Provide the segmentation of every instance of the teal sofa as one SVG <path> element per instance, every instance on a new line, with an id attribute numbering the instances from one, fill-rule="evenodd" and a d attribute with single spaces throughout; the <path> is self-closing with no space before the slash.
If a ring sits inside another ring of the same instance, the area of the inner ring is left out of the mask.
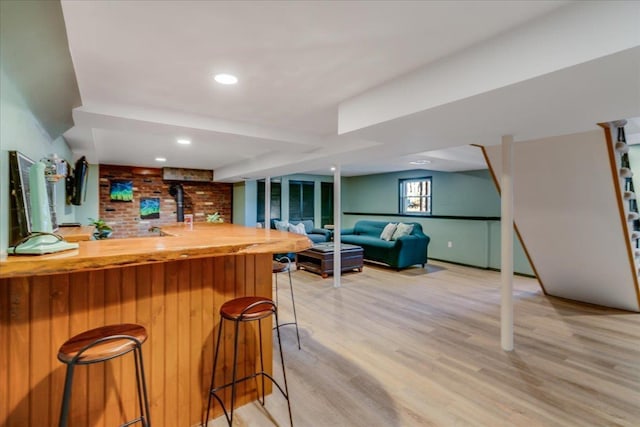
<path id="1" fill-rule="evenodd" d="M 402 237 L 396 240 L 386 241 L 380 238 L 382 231 L 389 222 L 385 221 L 359 220 L 352 229 L 345 229 L 341 231 L 341 242 L 361 246 L 364 251 L 364 259 L 384 263 L 399 270 L 413 265 L 420 264 L 424 267 L 427 262 L 427 253 L 430 237 L 424 234 L 420 223 L 406 222 L 404 224 L 413 224 L 413 229 L 410 235 Z"/>
<path id="2" fill-rule="evenodd" d="M 301 221 L 291 221 L 291 224 L 298 225 L 296 224 L 303 223 L 304 225 L 306 234 L 313 244 L 323 243 L 331 241 L 332 235 L 333 235 L 332 231 L 325 229 L 314 228 L 314 223 L 310 220 L 305 220 Z M 273 259 L 277 260 L 285 256 L 291 260 L 295 260 L 295 253 L 278 253 L 273 255 Z M 276 221 L 281 221 L 277 219 L 271 219 L 271 229 L 277 229 L 276 225 Z"/>

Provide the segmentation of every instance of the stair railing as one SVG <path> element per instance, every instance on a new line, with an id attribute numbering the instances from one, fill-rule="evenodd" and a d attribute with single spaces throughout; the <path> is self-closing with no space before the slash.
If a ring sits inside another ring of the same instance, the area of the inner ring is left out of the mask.
<path id="1" fill-rule="evenodd" d="M 636 249 L 636 256 L 640 254 L 637 249 L 640 249 L 640 217 L 633 179 L 633 174 L 630 163 L 629 154 L 629 147 L 626 140 L 625 128 L 626 120 L 620 120 L 613 123 L 617 131 L 617 136 L 615 146 L 615 150 L 621 154 L 620 163 L 620 178 L 624 180 L 624 188 L 623 197 L 627 204 L 628 214 L 627 219 L 631 224 L 631 236 Z"/>

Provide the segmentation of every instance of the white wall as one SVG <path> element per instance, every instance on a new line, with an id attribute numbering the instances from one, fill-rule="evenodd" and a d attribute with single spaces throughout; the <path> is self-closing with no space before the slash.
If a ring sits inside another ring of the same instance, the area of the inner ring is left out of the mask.
<path id="1" fill-rule="evenodd" d="M 617 196 L 620 190 L 617 171 L 612 171 L 605 135 L 602 129 L 583 133 L 513 143 L 514 217 L 539 278 L 548 294 L 569 299 L 633 311 L 640 311 L 637 289 L 637 269 L 630 259 L 628 247 L 629 238 L 621 218 Z M 498 178 L 501 173 L 500 146 L 486 147 L 490 163 Z"/>

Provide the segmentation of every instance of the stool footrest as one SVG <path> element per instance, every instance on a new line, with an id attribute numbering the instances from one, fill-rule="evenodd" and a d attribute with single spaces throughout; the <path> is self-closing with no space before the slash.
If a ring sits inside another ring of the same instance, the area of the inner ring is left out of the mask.
<path id="1" fill-rule="evenodd" d="M 284 326 L 294 325 L 297 326 L 297 323 L 295 322 L 289 322 L 287 323 L 283 323 L 273 327 L 272 330 L 276 330 L 274 329 Z"/>
<path id="2" fill-rule="evenodd" d="M 264 371 L 260 371 L 255 373 L 236 380 L 235 384 L 254 378 L 261 376 L 267 377 L 278 389 L 287 401 L 289 400 L 289 396 L 285 391 L 271 375 Z M 217 392 L 233 385 L 235 383 L 228 383 L 221 386 L 214 388 L 210 390 L 209 394 L 217 400 L 221 407 L 228 422 L 231 423 L 230 417 L 222 398 L 217 395 Z M 265 405 L 265 401 L 261 401 L 258 397 L 258 400 L 263 407 Z M 264 400 L 264 394 L 263 397 Z"/>
<path id="3" fill-rule="evenodd" d="M 266 377 L 278 388 L 285 398 L 288 398 L 288 394 L 284 391 L 278 383 L 271 375 L 264 371 L 260 371 L 255 373 L 236 380 L 236 384 L 262 375 Z M 228 383 L 210 390 L 210 394 L 217 397 L 215 394 L 217 392 L 233 385 L 233 383 Z"/>
<path id="4" fill-rule="evenodd" d="M 256 377 L 260 375 L 268 375 L 264 372 L 260 371 L 236 380 L 236 384 Z M 215 393 L 218 391 L 231 386 L 234 384 L 232 383 L 228 383 L 214 388 L 210 390 L 211 394 Z"/>
<path id="5" fill-rule="evenodd" d="M 139 422 L 143 423 L 144 426 L 145 424 L 146 426 L 144 417 L 139 417 L 126 423 L 121 425 L 120 427 L 126 427 L 135 424 Z"/>

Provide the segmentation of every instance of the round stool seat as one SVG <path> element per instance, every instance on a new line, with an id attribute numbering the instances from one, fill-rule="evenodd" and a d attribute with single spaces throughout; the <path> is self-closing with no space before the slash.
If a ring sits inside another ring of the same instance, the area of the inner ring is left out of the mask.
<path id="1" fill-rule="evenodd" d="M 142 343 L 147 340 L 147 333 L 145 327 L 135 324 L 117 324 L 97 328 L 86 331 L 74 336 L 65 342 L 59 349 L 58 358 L 61 362 L 69 364 L 78 353 L 88 345 L 100 339 L 108 339 L 84 351 L 76 363 L 85 364 L 106 360 L 126 353 L 134 348 L 136 344 L 135 341 L 125 338 L 119 338 L 109 339 L 109 337 L 124 336 L 130 336 Z"/>
<path id="2" fill-rule="evenodd" d="M 264 297 L 248 296 L 246 297 L 239 297 L 226 302 L 220 307 L 220 314 L 223 318 L 234 321 L 245 320 L 258 320 L 272 315 L 275 305 L 271 299 Z"/>
<path id="3" fill-rule="evenodd" d="M 272 261 L 272 273 L 279 273 L 288 271 L 289 265 L 289 264 L 276 261 Z"/>

